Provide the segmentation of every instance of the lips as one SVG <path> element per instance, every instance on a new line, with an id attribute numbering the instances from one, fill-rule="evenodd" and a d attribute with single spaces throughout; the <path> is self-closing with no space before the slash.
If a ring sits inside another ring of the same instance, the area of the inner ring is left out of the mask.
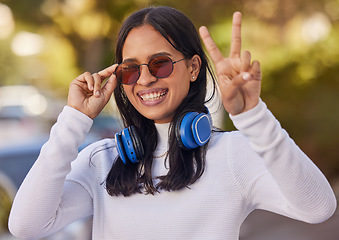
<path id="1" fill-rule="evenodd" d="M 156 90 L 141 92 L 138 93 L 138 95 L 144 103 L 145 102 L 156 102 L 160 100 L 165 97 L 166 93 L 167 95 L 168 90 L 163 89 L 161 90 Z"/>

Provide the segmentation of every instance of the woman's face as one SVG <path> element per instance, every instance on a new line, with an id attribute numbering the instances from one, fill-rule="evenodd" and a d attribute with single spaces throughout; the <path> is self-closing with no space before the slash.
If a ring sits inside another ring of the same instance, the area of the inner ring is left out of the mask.
<path id="1" fill-rule="evenodd" d="M 184 60 L 174 64 L 172 73 L 166 78 L 156 78 L 150 73 L 146 65 L 140 65 L 140 76 L 137 82 L 131 85 L 123 85 L 124 90 L 129 100 L 136 109 L 145 117 L 153 120 L 157 123 L 165 123 L 171 121 L 177 108 L 188 93 L 191 81 L 196 80 L 191 77 L 196 76 L 192 73 L 191 60 Z M 159 55 L 165 55 L 170 57 L 174 62 L 184 58 L 183 54 L 178 51 L 158 32 L 151 25 L 145 25 L 131 30 L 125 41 L 122 52 L 123 62 L 129 61 L 138 64 L 147 64 L 152 57 Z"/>

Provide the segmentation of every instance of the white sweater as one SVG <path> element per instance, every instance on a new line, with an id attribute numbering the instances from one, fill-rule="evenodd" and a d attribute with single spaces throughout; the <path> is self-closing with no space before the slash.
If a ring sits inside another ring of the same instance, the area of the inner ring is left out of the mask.
<path id="1" fill-rule="evenodd" d="M 205 172 L 198 181 L 188 188 L 171 192 L 162 191 L 156 195 L 135 194 L 129 197 L 111 197 L 106 191 L 104 182 L 117 154 L 114 139 L 107 139 L 94 143 L 78 154 L 77 148 L 83 141 L 92 124 L 91 119 L 72 108 L 66 106 L 51 131 L 50 139 L 43 147 L 39 157 L 27 176 L 17 194 L 11 211 L 9 226 L 13 235 L 26 239 L 37 239 L 55 232 L 74 220 L 93 214 L 93 239 L 98 240 L 125 239 L 204 239 L 221 239 L 234 240 L 238 239 L 240 226 L 249 213 L 255 209 L 263 209 L 314 224 L 324 221 L 334 213 L 336 206 L 336 200 L 332 190 L 325 177 L 306 155 L 297 146 L 261 101 L 254 109 L 231 118 L 239 131 L 219 133 L 213 133 L 207 151 Z M 160 155 L 167 150 L 168 124 L 157 124 L 159 143 L 155 155 Z M 163 158 L 155 158 L 152 172 L 154 177 L 168 173 Z"/>

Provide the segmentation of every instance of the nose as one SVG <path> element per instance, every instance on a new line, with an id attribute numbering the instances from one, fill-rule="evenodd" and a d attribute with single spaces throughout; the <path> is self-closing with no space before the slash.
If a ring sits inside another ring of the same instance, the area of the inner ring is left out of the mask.
<path id="1" fill-rule="evenodd" d="M 147 64 L 141 64 L 140 67 L 140 76 L 138 80 L 137 79 L 137 84 L 144 86 L 147 86 L 157 81 L 157 78 L 152 75 L 149 70 Z"/>

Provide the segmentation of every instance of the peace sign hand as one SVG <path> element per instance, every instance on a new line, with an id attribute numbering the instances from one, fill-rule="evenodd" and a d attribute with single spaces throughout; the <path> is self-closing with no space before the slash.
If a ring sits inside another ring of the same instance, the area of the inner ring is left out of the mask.
<path id="1" fill-rule="evenodd" d="M 117 85 L 117 80 L 114 73 L 117 63 L 97 73 L 91 74 L 88 71 L 82 74 L 72 81 L 69 88 L 68 101 L 67 105 L 76 109 L 93 119 L 99 114 L 108 102 L 113 92 Z M 103 81 L 108 78 L 109 78 L 106 83 L 102 86 Z"/>
<path id="2" fill-rule="evenodd" d="M 241 13 L 236 11 L 233 15 L 232 38 L 229 58 L 224 58 L 211 37 L 206 27 L 202 27 L 199 29 L 201 37 L 212 60 L 215 66 L 217 75 L 218 84 L 221 92 L 223 105 L 227 112 L 233 115 L 235 115 L 249 110 L 257 105 L 259 101 L 261 85 L 261 71 L 259 61 L 253 61 L 251 64 L 251 56 L 250 52 L 246 51 L 241 54 Z"/>

